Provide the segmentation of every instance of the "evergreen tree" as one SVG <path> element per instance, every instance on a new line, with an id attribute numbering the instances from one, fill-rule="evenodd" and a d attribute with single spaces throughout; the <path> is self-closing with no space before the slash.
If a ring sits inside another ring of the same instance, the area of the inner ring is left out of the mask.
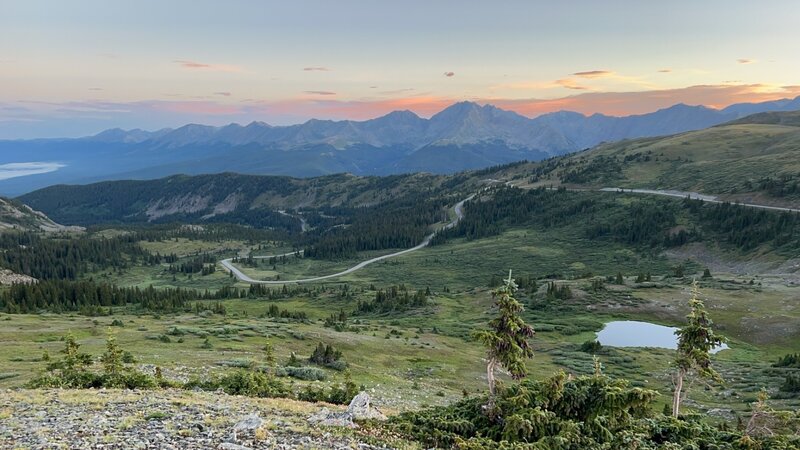
<path id="1" fill-rule="evenodd" d="M 678 418 L 684 381 L 688 373 L 694 369 L 699 377 L 719 382 L 723 381 L 721 377 L 712 367 L 710 357 L 710 351 L 723 343 L 724 339 L 714 333 L 711 320 L 708 316 L 704 303 L 699 299 L 699 289 L 696 279 L 692 285 L 691 297 L 689 304 L 691 310 L 687 317 L 688 321 L 686 325 L 674 333 L 678 336 L 678 344 L 675 362 L 677 367 L 676 380 L 673 402 L 672 415 Z"/>
<path id="2" fill-rule="evenodd" d="M 104 374 L 107 378 L 110 385 L 115 386 L 123 371 L 123 364 L 122 359 L 123 353 L 116 342 L 116 339 L 110 327 L 107 333 L 106 350 L 101 359 L 102 365 L 103 363 Z"/>
<path id="3" fill-rule="evenodd" d="M 264 347 L 264 360 L 268 367 L 270 374 L 274 374 L 276 370 L 276 360 L 274 352 L 274 347 L 268 340 Z"/>
<path id="4" fill-rule="evenodd" d="M 533 357 L 533 350 L 528 340 L 535 334 L 533 328 L 525 323 L 521 317 L 524 308 L 514 297 L 517 287 L 509 272 L 509 276 L 500 287 L 493 292 L 499 315 L 489 323 L 490 329 L 477 332 L 475 337 L 482 342 L 487 349 L 487 380 L 489 385 L 490 399 L 490 407 L 493 403 L 496 393 L 495 371 L 497 367 L 501 366 L 508 370 L 514 380 L 523 379 L 527 374 L 525 360 Z"/>

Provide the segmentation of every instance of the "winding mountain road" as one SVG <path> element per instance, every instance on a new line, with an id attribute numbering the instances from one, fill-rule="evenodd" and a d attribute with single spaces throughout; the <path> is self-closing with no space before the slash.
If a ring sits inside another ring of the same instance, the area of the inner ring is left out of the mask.
<path id="1" fill-rule="evenodd" d="M 333 274 L 293 280 L 257 280 L 252 278 L 245 274 L 232 263 L 232 257 L 219 262 L 239 280 L 250 284 L 277 285 L 308 283 L 326 280 L 349 274 L 359 270 L 373 263 L 410 253 L 422 249 L 428 245 L 437 232 L 434 232 L 425 237 L 423 241 L 417 246 L 393 253 L 376 257 L 363 261 L 352 267 L 343 271 Z M 455 204 L 454 209 L 456 217 L 443 228 L 448 229 L 453 227 L 464 217 L 463 208 L 464 203 L 474 198 L 474 194 Z M 277 255 L 255 256 L 254 259 L 265 259 L 284 256 L 294 255 L 295 251 L 281 255 Z"/>

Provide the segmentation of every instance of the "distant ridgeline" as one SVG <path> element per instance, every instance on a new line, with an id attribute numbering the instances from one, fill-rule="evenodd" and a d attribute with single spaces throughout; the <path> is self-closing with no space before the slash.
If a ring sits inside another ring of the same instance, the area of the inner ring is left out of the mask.
<path id="1" fill-rule="evenodd" d="M 345 172 L 365 176 L 420 172 L 449 174 L 522 160 L 536 161 L 593 147 L 601 143 L 687 132 L 713 126 L 751 114 L 768 111 L 791 111 L 800 109 L 800 99 L 733 105 L 721 110 L 681 104 L 650 113 L 620 117 L 561 111 L 530 118 L 489 105 L 459 102 L 426 119 L 407 111 L 396 111 L 379 118 L 363 121 L 312 120 L 293 126 L 273 126 L 257 121 L 244 126 L 235 124 L 219 127 L 189 124 L 179 128 L 154 131 L 112 129 L 86 138 L 19 141 L 0 141 L 0 164 L 36 161 L 52 165 L 56 170 L 48 173 L 0 180 L 0 194 L 17 195 L 54 184 L 71 184 L 88 180 L 92 181 L 158 178 L 179 173 L 196 174 L 229 172 L 310 177 Z"/>

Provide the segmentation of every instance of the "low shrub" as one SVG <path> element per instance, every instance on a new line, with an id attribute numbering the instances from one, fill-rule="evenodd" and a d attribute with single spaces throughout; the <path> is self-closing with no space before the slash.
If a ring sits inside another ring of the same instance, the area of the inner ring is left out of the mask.
<path id="1" fill-rule="evenodd" d="M 327 378 L 327 374 L 324 370 L 314 367 L 309 367 L 305 366 L 297 367 L 288 366 L 280 369 L 278 369 L 278 376 L 282 375 L 306 381 L 323 381 Z"/>

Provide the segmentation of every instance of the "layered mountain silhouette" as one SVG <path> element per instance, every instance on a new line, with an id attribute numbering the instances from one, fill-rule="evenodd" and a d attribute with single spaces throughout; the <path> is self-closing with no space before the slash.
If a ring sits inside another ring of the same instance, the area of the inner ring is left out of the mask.
<path id="1" fill-rule="evenodd" d="M 230 172 L 299 176 L 303 177 L 345 172 L 361 175 L 383 175 L 408 172 L 450 173 L 522 160 L 538 160 L 595 146 L 600 143 L 640 137 L 657 136 L 702 129 L 759 112 L 800 110 L 800 97 L 770 102 L 732 105 L 722 110 L 680 104 L 648 114 L 617 117 L 595 114 L 590 116 L 566 111 L 547 114 L 532 119 L 489 105 L 461 101 L 426 120 L 409 111 L 396 111 L 381 117 L 364 121 L 337 121 L 312 119 L 296 126 L 273 126 L 259 121 L 246 125 L 232 124 L 220 127 L 191 124 L 178 128 L 153 131 L 111 129 L 87 138 L 20 141 L 0 141 L 0 164 L 39 161 L 60 162 L 65 166 L 56 172 L 0 181 L 0 194 L 18 194 L 55 183 L 78 183 L 115 179 L 150 179 L 178 173 L 190 174 Z"/>

